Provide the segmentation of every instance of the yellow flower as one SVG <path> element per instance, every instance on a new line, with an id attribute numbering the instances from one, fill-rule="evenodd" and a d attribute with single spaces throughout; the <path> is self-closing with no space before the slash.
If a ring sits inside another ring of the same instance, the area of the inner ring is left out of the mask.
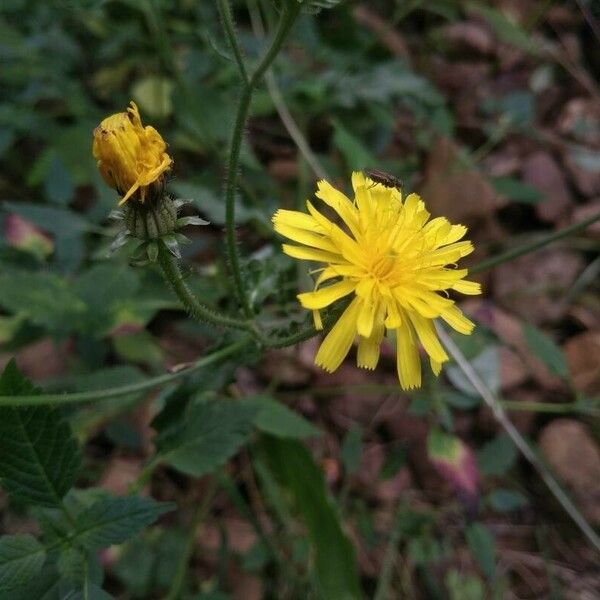
<path id="1" fill-rule="evenodd" d="M 116 113 L 104 119 L 94 131 L 93 154 L 97 160 L 98 167 L 103 178 L 109 186 L 117 190 L 122 197 L 119 204 L 123 204 L 139 190 L 138 200 L 143 203 L 151 185 L 161 191 L 164 184 L 163 174 L 170 169 L 173 161 L 166 151 L 167 145 L 159 133 L 151 126 L 143 127 L 136 104 L 132 101 L 126 112 Z"/>
<path id="2" fill-rule="evenodd" d="M 312 310 L 317 328 L 322 329 L 320 310 L 351 294 L 352 299 L 322 343 L 315 359 L 315 363 L 331 373 L 337 369 L 348 353 L 357 335 L 359 339 L 357 365 L 367 369 L 376 368 L 385 331 L 395 331 L 397 350 L 397 370 L 402 388 L 409 389 L 421 386 L 421 366 L 417 342 L 421 344 L 429 357 L 432 370 L 437 376 L 448 357 L 435 332 L 433 320 L 439 317 L 460 333 L 471 334 L 474 325 L 447 295 L 446 289 L 466 294 L 481 294 L 479 284 L 464 280 L 468 270 L 454 268 L 456 261 L 474 251 L 470 241 L 460 241 L 467 232 L 467 227 L 451 224 L 443 217 L 429 219 L 430 215 L 419 195 L 411 194 L 404 200 L 399 190 L 374 182 L 358 171 L 351 176 L 355 195 L 354 202 L 325 181 L 319 181 L 316 196 L 332 209 L 342 221 L 341 226 L 334 223 L 307 201 L 308 213 L 278 209 L 273 218 L 275 231 L 301 245 L 283 244 L 283 251 L 293 258 L 324 263 L 316 282 L 315 291 L 297 295 L 303 307 Z"/>

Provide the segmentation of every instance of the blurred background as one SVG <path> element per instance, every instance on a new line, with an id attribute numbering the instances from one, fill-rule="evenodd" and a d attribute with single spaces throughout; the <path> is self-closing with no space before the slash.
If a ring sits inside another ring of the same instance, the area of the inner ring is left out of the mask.
<path id="1" fill-rule="evenodd" d="M 283 319 L 292 327 L 305 320 L 294 294 L 312 285 L 306 271 L 282 255 L 269 219 L 277 207 L 302 208 L 321 176 L 348 192 L 350 171 L 374 166 L 402 178 L 406 191 L 419 191 L 431 212 L 467 226 L 477 249 L 469 264 L 590 216 L 600 209 L 600 3 L 594 0 L 375 0 L 342 2 L 317 14 L 302 13 L 267 82 L 254 95 L 242 159 L 238 209 L 239 238 L 255 304 L 268 319 Z M 175 196 L 194 200 L 185 214 L 201 214 L 212 226 L 190 229 L 191 244 L 183 248 L 190 284 L 206 302 L 234 311 L 224 255 L 222 182 L 239 89 L 238 73 L 220 26 L 216 5 L 206 0 L 3 0 L 0 9 L 0 309 L 1 364 L 13 356 L 27 376 L 48 390 L 92 390 L 140 380 L 196 358 L 226 334 L 189 321 L 154 267 L 129 267 L 130 246 L 107 258 L 118 226 L 107 217 L 119 199 L 101 180 L 91 153 L 92 130 L 107 115 L 124 110 L 132 98 L 138 105 L 144 122 L 160 130 L 175 161 L 169 188 Z M 157 405 L 191 394 L 269 395 L 289 405 L 321 431 L 308 442 L 355 546 L 365 595 L 374 597 L 384 571 L 388 598 L 596 598 L 600 596 L 597 556 L 496 423 L 462 373 L 452 366 L 412 397 L 399 392 L 391 350 L 374 373 L 356 369 L 351 358 L 332 376 L 313 367 L 317 339 L 298 347 L 232 362 L 158 394 L 138 395 L 72 411 L 71 422 L 87 449 L 81 487 L 100 486 L 123 494 L 150 454 Z M 592 525 L 600 525 L 600 223 L 572 237 L 480 276 L 485 296 L 460 304 L 479 325 L 472 337 L 454 339 L 505 404 L 512 421 L 553 469 Z M 261 457 L 249 444 L 226 470 L 236 492 L 219 492 L 196 540 L 190 570 L 190 598 L 302 598 L 307 590 L 281 578 L 281 565 L 269 561 L 256 531 L 256 520 L 265 525 L 295 572 L 306 575 L 309 551 L 305 535 L 269 479 Z M 158 598 L 169 588 L 191 510 L 203 495 L 205 483 L 164 467 L 150 482 L 154 498 L 177 501 L 180 512 L 121 548 L 105 552 L 106 586 L 119 598 Z M 232 3 L 247 61 L 255 64 L 280 8 L 269 0 Z M 451 433 L 464 459 L 451 464 L 432 450 L 432 430 Z M 13 509 L 0 494 L 2 531 L 27 530 L 28 515 Z"/>

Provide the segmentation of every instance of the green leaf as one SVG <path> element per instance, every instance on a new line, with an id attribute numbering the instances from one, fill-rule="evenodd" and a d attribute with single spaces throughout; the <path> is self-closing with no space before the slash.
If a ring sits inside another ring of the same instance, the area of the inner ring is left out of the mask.
<path id="1" fill-rule="evenodd" d="M 490 505 L 494 510 L 501 512 L 510 512 L 522 508 L 528 504 L 527 498 L 524 495 L 517 491 L 502 489 L 496 489 L 488 497 Z"/>
<path id="2" fill-rule="evenodd" d="M 265 457 L 277 478 L 290 494 L 296 509 L 301 515 L 307 529 L 308 537 L 314 552 L 314 565 L 317 582 L 323 598 L 347 599 L 362 598 L 354 549 L 349 539 L 344 534 L 337 509 L 326 487 L 322 470 L 318 467 L 309 451 L 298 441 L 284 440 L 266 435 L 263 443 Z"/>
<path id="3" fill-rule="evenodd" d="M 32 536 L 28 535 L 0 536 L 0 593 L 26 584 L 39 574 L 46 559 L 46 551 L 40 542 Z"/>
<path id="4" fill-rule="evenodd" d="M 478 453 L 477 460 L 480 473 L 483 475 L 500 476 L 507 472 L 516 462 L 518 458 L 518 450 L 510 439 L 506 434 L 500 434 L 493 440 L 485 445 Z"/>
<path id="5" fill-rule="evenodd" d="M 361 426 L 353 426 L 344 437 L 341 452 L 341 459 L 345 470 L 348 475 L 353 475 L 358 471 L 362 457 L 363 448 L 362 438 L 363 434 Z"/>
<path id="6" fill-rule="evenodd" d="M 494 190 L 500 195 L 513 201 L 528 204 L 537 204 L 544 201 L 547 198 L 538 189 L 515 178 L 509 177 L 495 177 L 490 179 Z"/>
<path id="7" fill-rule="evenodd" d="M 227 400 L 207 400 L 201 399 L 190 407 L 185 423 L 174 432 L 160 439 L 158 459 L 167 462 L 186 474 L 199 477 L 212 471 L 223 464 L 237 452 L 250 436 L 258 411 L 256 406 L 250 403 Z"/>
<path id="8" fill-rule="evenodd" d="M 54 273 L 48 272 L 33 272 L 4 270 L 0 275 L 0 305 L 14 314 L 19 314 L 28 318 L 31 322 L 62 334 L 72 331 L 86 310 L 85 304 L 77 297 L 68 281 Z"/>
<path id="9" fill-rule="evenodd" d="M 525 323 L 523 327 L 523 333 L 527 344 L 532 352 L 544 363 L 552 373 L 566 380 L 569 378 L 569 371 L 564 354 L 559 346 L 547 335 L 529 323 Z"/>
<path id="10" fill-rule="evenodd" d="M 27 503 L 53 507 L 59 505 L 63 497 L 73 484 L 81 462 L 80 452 L 69 425 L 57 410 L 49 407 L 0 407 L 0 481 L 3 488 L 14 497 Z M 6 367 L 0 378 L 0 395 L 16 396 L 40 393 L 19 371 L 13 358 Z"/>
<path id="11" fill-rule="evenodd" d="M 155 521 L 158 517 L 167 512 L 173 510 L 173 504 L 158 502 L 148 497 L 126 497 L 120 498 L 106 497 L 93 504 L 76 517 L 72 537 L 74 543 L 88 550 L 95 550 L 115 544 L 119 544 L 130 538 Z"/>
<path id="12" fill-rule="evenodd" d="M 466 535 L 467 542 L 473 556 L 486 576 L 491 579 L 495 576 L 496 562 L 496 547 L 494 538 L 487 527 L 480 523 L 473 523 L 467 528 Z"/>
<path id="13" fill-rule="evenodd" d="M 498 348 L 494 346 L 488 346 L 478 355 L 470 361 L 474 369 L 481 377 L 486 384 L 494 393 L 498 391 L 500 386 L 499 363 Z M 459 390 L 467 395 L 479 398 L 481 396 L 466 377 L 460 368 L 456 366 L 450 366 L 446 371 L 448 377 L 453 385 Z"/>
<path id="14" fill-rule="evenodd" d="M 309 437 L 321 435 L 321 431 L 313 425 L 309 421 L 286 406 L 270 397 L 264 396 L 249 397 L 243 402 L 255 405 L 258 411 L 255 418 L 255 426 L 262 431 L 280 437 L 301 439 Z"/>

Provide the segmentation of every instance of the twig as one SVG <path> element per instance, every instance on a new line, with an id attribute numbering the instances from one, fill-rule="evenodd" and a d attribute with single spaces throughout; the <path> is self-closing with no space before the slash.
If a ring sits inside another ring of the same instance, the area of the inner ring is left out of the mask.
<path id="1" fill-rule="evenodd" d="M 600 551 L 600 538 L 579 510 L 564 491 L 547 467 L 537 456 L 509 419 L 500 403 L 444 329 L 437 323 L 436 328 L 440 339 L 463 373 L 480 395 L 486 404 L 491 410 L 493 415 L 529 463 L 535 468 L 554 496 L 596 550 Z"/>

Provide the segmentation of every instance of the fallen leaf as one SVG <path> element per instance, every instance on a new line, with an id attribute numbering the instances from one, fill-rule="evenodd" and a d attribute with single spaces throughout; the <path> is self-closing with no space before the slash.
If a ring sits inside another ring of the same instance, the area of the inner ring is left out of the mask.
<path id="1" fill-rule="evenodd" d="M 564 349 L 569 367 L 573 384 L 577 390 L 590 396 L 593 396 L 600 393 L 600 331 L 589 331 L 580 334 L 569 339 L 565 345 Z"/>
<path id="2" fill-rule="evenodd" d="M 596 443 L 586 426 L 579 422 L 571 419 L 562 418 L 554 420 L 543 429 L 539 437 L 539 447 L 545 459 L 572 491 L 585 516 L 594 523 L 600 523 L 600 452 Z"/>

